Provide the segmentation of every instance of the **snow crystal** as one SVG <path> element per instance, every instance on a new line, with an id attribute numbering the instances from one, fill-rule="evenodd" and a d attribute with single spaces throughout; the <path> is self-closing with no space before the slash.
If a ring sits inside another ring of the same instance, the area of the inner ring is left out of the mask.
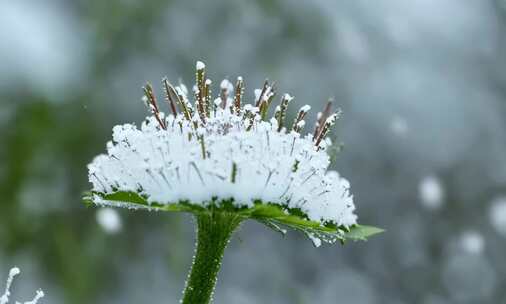
<path id="1" fill-rule="evenodd" d="M 322 240 L 314 235 L 315 234 L 307 233 L 308 238 L 312 241 L 313 245 L 318 248 L 319 247 L 321 246 L 322 242 Z"/>

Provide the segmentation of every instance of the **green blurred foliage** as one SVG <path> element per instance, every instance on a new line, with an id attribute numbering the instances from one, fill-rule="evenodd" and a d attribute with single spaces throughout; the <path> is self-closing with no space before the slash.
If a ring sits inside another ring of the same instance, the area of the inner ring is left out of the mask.
<path id="1" fill-rule="evenodd" d="M 142 244 L 139 240 L 151 229 L 161 230 L 170 229 L 173 238 L 177 238 L 179 221 L 167 220 L 167 216 L 148 216 L 139 213 L 134 217 L 123 211 L 124 233 L 113 237 L 101 230 L 95 219 L 95 210 L 85 207 L 81 201 L 82 192 L 89 188 L 86 166 L 94 156 L 104 150 L 115 115 L 104 110 L 104 104 L 111 103 L 106 94 L 109 84 L 105 81 L 115 67 L 125 59 L 125 54 L 145 48 L 150 44 L 145 34 L 168 3 L 164 1 L 139 2 L 134 5 L 126 5 L 124 1 L 83 1 L 68 4 L 70 10 L 77 11 L 89 26 L 93 39 L 91 53 L 90 79 L 85 79 L 86 83 L 63 102 L 56 102 L 39 95 L 16 88 L 0 93 L 1 105 L 12 110 L 6 121 L 2 121 L 0 127 L 0 198 L 0 252 L 4 252 L 7 262 L 21 254 L 28 254 L 47 276 L 64 291 L 64 302 L 79 304 L 96 302 L 97 297 L 114 287 L 118 274 L 117 270 L 126 266 L 115 264 L 115 258 L 121 257 L 130 259 L 143 258 L 138 246 Z M 166 253 L 168 260 L 181 264 L 177 247 Z"/>

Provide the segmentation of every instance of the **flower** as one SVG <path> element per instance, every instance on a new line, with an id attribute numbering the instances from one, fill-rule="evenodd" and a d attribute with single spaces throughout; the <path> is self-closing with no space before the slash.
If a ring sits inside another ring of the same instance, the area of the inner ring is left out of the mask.
<path id="1" fill-rule="evenodd" d="M 199 212 L 211 208 L 223 208 L 237 212 L 247 218 L 253 218 L 279 231 L 285 231 L 278 226 L 285 225 L 306 232 L 317 246 L 321 239 L 331 242 L 345 239 L 346 235 L 361 238 L 365 228 L 357 225 L 357 219 L 349 182 L 336 171 L 328 170 L 330 162 L 327 152 L 332 143 L 327 135 L 339 116 L 339 112 L 332 113 L 330 103 L 319 115 L 312 134 L 303 135 L 306 115 L 310 109 L 310 105 L 302 106 L 292 123 L 287 122 L 287 109 L 293 97 L 288 94 L 284 94 L 272 117 L 268 118 L 269 109 L 276 95 L 275 86 L 266 81 L 261 89 L 255 90 L 255 101 L 251 104 L 243 104 L 244 84 L 242 77 L 238 77 L 234 86 L 228 79 L 221 82 L 219 97 L 214 100 L 211 96 L 211 80 L 206 78 L 205 65 L 199 61 L 196 66 L 196 83 L 193 90 L 194 104 L 190 103 L 186 86 L 182 84 L 174 86 L 164 79 L 162 83 L 171 114 L 167 115 L 161 112 L 151 84 L 146 85 L 144 100 L 153 114 L 146 118 L 139 128 L 132 124 L 114 126 L 112 140 L 107 143 L 107 154 L 98 155 L 88 166 L 89 179 L 94 187 L 86 199 L 90 204 L 154 210 Z M 351 233 L 352 228 L 363 230 L 357 234 Z"/>
<path id="2" fill-rule="evenodd" d="M 10 270 L 6 285 L 5 291 L 3 295 L 1 296 L 0 297 L 0 304 L 5 304 L 9 303 L 9 298 L 11 294 L 10 291 L 11 286 L 13 281 L 15 277 L 16 276 L 20 274 L 20 269 L 16 267 L 15 267 Z M 40 289 L 36 291 L 36 293 L 35 297 L 30 301 L 24 302 L 24 304 L 37 304 L 40 299 L 44 297 L 44 292 Z M 21 304 L 20 302 L 16 302 L 16 304 Z"/>

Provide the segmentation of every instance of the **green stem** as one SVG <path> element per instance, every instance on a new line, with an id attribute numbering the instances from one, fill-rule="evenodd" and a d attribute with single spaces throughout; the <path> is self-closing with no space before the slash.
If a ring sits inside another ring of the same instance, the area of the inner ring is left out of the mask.
<path id="1" fill-rule="evenodd" d="M 211 302 L 213 292 L 215 287 L 223 256 L 226 247 L 233 232 L 239 225 L 242 219 L 237 214 L 218 211 L 202 213 L 196 215 L 197 225 L 197 243 L 196 250 L 192 266 L 185 289 L 181 304 L 207 304 Z"/>

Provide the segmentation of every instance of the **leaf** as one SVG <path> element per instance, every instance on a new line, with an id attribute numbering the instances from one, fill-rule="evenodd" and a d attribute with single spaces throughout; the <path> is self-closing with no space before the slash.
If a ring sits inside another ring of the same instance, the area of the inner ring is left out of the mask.
<path id="1" fill-rule="evenodd" d="M 259 221 L 274 230 L 280 232 L 282 226 L 302 232 L 318 247 L 320 244 L 319 240 L 332 244 L 338 241 L 342 243 L 348 240 L 364 240 L 376 234 L 383 232 L 384 230 L 371 226 L 355 225 L 348 228 L 344 227 L 336 227 L 332 225 L 324 225 L 319 222 L 309 220 L 299 215 L 290 214 L 290 211 L 285 211 L 281 206 L 272 204 L 258 203 L 253 207 L 241 212 L 246 216 Z"/>
<path id="2" fill-rule="evenodd" d="M 87 205 L 95 205 L 96 203 L 93 199 L 93 195 L 97 195 L 104 200 L 115 203 L 124 204 L 128 204 L 132 207 L 137 208 L 146 208 L 152 210 L 165 211 L 180 212 L 184 212 L 201 211 L 202 207 L 190 204 L 183 202 L 171 204 L 162 204 L 154 202 L 148 202 L 147 198 L 135 192 L 118 191 L 118 192 L 103 194 L 105 193 L 95 192 L 88 193 L 83 196 L 83 202 Z"/>
<path id="3" fill-rule="evenodd" d="M 102 194 L 98 193 L 102 198 L 107 200 L 121 202 L 126 202 L 130 203 L 143 205 L 148 206 L 150 205 L 145 197 L 142 196 L 137 193 L 133 192 L 127 192 L 119 191 L 121 192 L 117 192 L 109 194 L 105 194 L 101 195 Z"/>
<path id="4" fill-rule="evenodd" d="M 351 227 L 350 231 L 345 234 L 346 239 L 357 240 L 366 240 L 372 236 L 380 233 L 384 232 L 384 230 L 380 228 L 371 226 L 360 225 L 356 225 L 352 227 Z"/>
<path id="5" fill-rule="evenodd" d="M 83 195 L 82 200 L 83 198 L 83 203 L 84 203 L 86 207 L 90 207 L 94 206 L 94 204 L 92 194 L 91 192 L 84 192 Z"/>
<path id="6" fill-rule="evenodd" d="M 300 209 L 287 209 L 282 206 L 275 204 L 256 201 L 252 207 L 238 207 L 234 204 L 232 199 L 219 200 L 213 199 L 205 206 L 193 204 L 187 201 L 182 201 L 175 203 L 165 204 L 154 202 L 149 202 L 147 197 L 135 192 L 129 192 L 120 191 L 112 193 L 102 193 L 96 192 L 86 193 L 83 197 L 84 203 L 88 205 L 95 205 L 94 196 L 98 196 L 104 200 L 114 203 L 122 204 L 126 204 L 133 207 L 146 208 L 153 210 L 179 212 L 187 212 L 196 214 L 204 212 L 231 212 L 236 213 L 244 219 L 252 219 L 258 221 L 277 232 L 285 235 L 287 231 L 285 227 L 301 232 L 308 236 L 316 246 L 320 245 L 321 241 L 328 243 L 334 243 L 338 241 L 342 243 L 348 240 L 367 240 L 369 237 L 385 231 L 377 227 L 361 225 L 356 225 L 349 227 L 339 227 L 333 224 L 325 224 L 307 219 L 305 214 Z"/>

